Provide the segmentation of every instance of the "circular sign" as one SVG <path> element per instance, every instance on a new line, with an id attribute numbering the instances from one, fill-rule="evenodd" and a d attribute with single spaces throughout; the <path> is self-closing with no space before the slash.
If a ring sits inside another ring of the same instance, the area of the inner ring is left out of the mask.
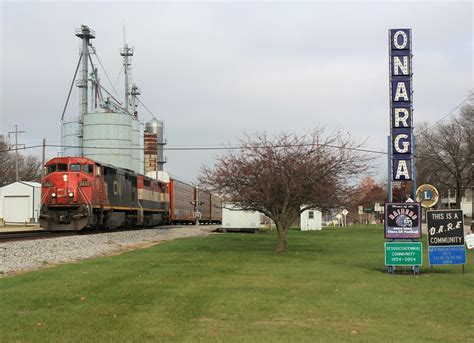
<path id="1" fill-rule="evenodd" d="M 430 208 L 434 206 L 438 201 L 439 199 L 439 195 L 438 190 L 432 185 L 428 184 L 424 184 L 419 186 L 416 192 L 416 201 L 421 203 L 421 206 L 425 208 Z"/>

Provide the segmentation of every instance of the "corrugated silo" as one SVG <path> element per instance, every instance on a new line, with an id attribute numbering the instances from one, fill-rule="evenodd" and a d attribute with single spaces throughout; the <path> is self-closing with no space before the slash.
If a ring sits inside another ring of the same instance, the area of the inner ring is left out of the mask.
<path id="1" fill-rule="evenodd" d="M 132 143 L 132 116 L 128 114 L 107 111 L 105 112 L 97 112 L 89 113 L 84 116 L 84 123 L 83 152 L 84 156 L 106 164 L 110 164 L 114 166 L 128 169 L 132 169 L 131 149 Z"/>
<path id="2" fill-rule="evenodd" d="M 140 141 L 140 122 L 137 117 L 132 117 L 131 122 L 131 169 L 136 172 L 140 174 L 140 148 L 141 144 Z"/>
<path id="3" fill-rule="evenodd" d="M 167 160 L 164 157 L 164 145 L 166 145 L 166 142 L 164 138 L 164 123 L 156 119 L 153 120 L 146 123 L 145 131 L 147 132 L 156 134 L 157 142 L 156 141 L 157 147 L 157 171 L 163 171 L 163 167 Z"/>
<path id="4" fill-rule="evenodd" d="M 81 149 L 82 144 L 80 131 L 81 131 L 80 127 L 79 116 L 69 121 L 62 123 L 62 156 L 82 156 L 82 147 Z"/>
<path id="5" fill-rule="evenodd" d="M 139 172 L 140 174 L 144 174 L 144 125 L 141 121 L 140 123 L 140 147 L 139 166 Z"/>

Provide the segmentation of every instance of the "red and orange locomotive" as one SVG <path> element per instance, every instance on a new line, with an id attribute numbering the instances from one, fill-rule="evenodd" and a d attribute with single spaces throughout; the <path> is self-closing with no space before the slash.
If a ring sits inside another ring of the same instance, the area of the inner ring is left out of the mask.
<path id="1" fill-rule="evenodd" d="M 43 229 L 63 231 L 68 230 L 81 230 L 86 227 L 108 228 L 144 226 L 154 226 L 166 224 L 194 224 L 198 221 L 207 224 L 219 224 L 222 220 L 222 202 L 220 197 L 181 181 L 171 178 L 169 183 L 159 181 L 123 168 L 119 168 L 82 157 L 60 157 L 52 159 L 45 164 L 46 173 L 42 180 L 42 195 L 40 219 L 40 224 Z"/>
<path id="2" fill-rule="evenodd" d="M 42 203 L 40 218 L 40 226 L 47 230 L 80 230 L 88 226 L 111 228 L 123 226 L 151 226 L 164 224 L 169 222 L 169 196 L 167 184 L 136 173 L 132 171 L 96 162 L 88 158 L 78 157 L 61 157 L 52 159 L 46 163 L 46 174 L 42 180 Z"/>

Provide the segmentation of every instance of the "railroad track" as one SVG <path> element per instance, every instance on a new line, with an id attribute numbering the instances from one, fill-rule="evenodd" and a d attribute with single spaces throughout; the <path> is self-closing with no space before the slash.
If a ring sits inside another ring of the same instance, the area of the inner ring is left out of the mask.
<path id="1" fill-rule="evenodd" d="M 0 242 L 15 241 L 29 240 L 51 238 L 70 236 L 79 235 L 88 235 L 119 232 L 130 231 L 146 230 L 155 229 L 167 229 L 181 227 L 179 226 L 164 225 L 166 226 L 146 227 L 130 227 L 124 228 L 124 227 L 112 229 L 85 229 L 78 231 L 45 231 L 41 230 L 19 231 L 0 232 Z"/>
<path id="2" fill-rule="evenodd" d="M 46 238 L 59 237 L 64 236 L 68 236 L 76 233 L 66 232 L 52 232 L 37 230 L 33 230 L 29 231 L 18 231 L 0 232 L 0 242 L 15 241 L 28 240 Z"/>
<path id="3" fill-rule="evenodd" d="M 79 235 L 89 235 L 107 233 L 119 232 L 128 231 L 145 230 L 151 228 L 117 228 L 113 229 L 86 229 L 79 231 L 45 231 L 41 230 L 17 231 L 10 231 L 0 232 L 0 242 L 15 241 L 29 240 L 51 238 L 70 236 Z M 162 228 L 170 228 L 170 226 L 163 226 Z"/>

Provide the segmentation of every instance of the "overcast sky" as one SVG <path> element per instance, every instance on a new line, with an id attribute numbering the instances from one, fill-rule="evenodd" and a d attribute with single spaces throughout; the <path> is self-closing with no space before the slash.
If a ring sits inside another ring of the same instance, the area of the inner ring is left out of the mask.
<path id="1" fill-rule="evenodd" d="M 16 123 L 25 132 L 19 141 L 27 145 L 40 144 L 43 137 L 51 144 L 60 144 L 60 117 L 77 61 L 80 42 L 73 31 L 85 23 L 97 32 L 93 43 L 110 78 L 115 82 L 121 69 L 119 50 L 123 43 L 123 24 L 125 20 L 127 42 L 136 49 L 133 61 L 133 79 L 141 89 L 143 102 L 159 119 L 165 120 L 168 147 L 221 145 L 236 143 L 243 133 L 291 131 L 301 133 L 317 124 L 325 126 L 327 131 L 342 130 L 359 139 L 367 139 L 366 147 L 386 150 L 386 137 L 389 133 L 388 56 L 388 28 L 413 28 L 414 122 L 435 122 L 468 96 L 473 87 L 473 2 L 385 2 L 328 2 L 140 3 L 89 2 L 69 3 L 35 3 L 1 2 L 1 102 L 0 135 L 13 130 Z M 168 151 L 166 170 L 185 180 L 195 181 L 202 163 L 212 164 L 215 156 L 223 151 L 185 152 Z M 73 115 L 79 110 L 76 89 L 67 115 Z M 386 161 L 379 159 L 378 180 L 386 171 Z M 139 117 L 146 122 L 152 117 L 141 107 Z M 58 151 L 49 147 L 47 157 L 54 157 Z M 123 87 L 121 78 L 116 87 L 121 97 Z M 40 156 L 40 148 L 27 152 Z M 102 74 L 103 85 L 110 87 Z"/>

